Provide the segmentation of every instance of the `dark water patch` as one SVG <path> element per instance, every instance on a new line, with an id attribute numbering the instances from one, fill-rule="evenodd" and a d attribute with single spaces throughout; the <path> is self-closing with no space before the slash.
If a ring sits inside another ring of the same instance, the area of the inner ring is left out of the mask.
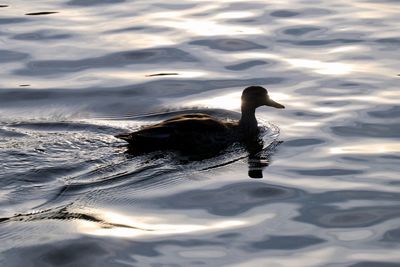
<path id="1" fill-rule="evenodd" d="M 276 235 L 267 236 L 261 241 L 253 242 L 249 245 L 257 251 L 262 250 L 294 250 L 299 249 L 326 242 L 325 240 L 317 237 L 311 236 L 306 236 L 308 235 L 302 236 L 294 235 L 290 236 Z"/>
<path id="2" fill-rule="evenodd" d="M 17 132 L 16 130 L 0 128 L 0 137 L 11 137 L 16 138 L 21 137 L 25 137 L 28 135 L 20 132 Z"/>
<path id="3" fill-rule="evenodd" d="M 274 17 L 286 18 L 290 17 L 294 17 L 300 15 L 300 13 L 295 11 L 285 10 L 276 10 L 278 11 L 271 12 L 270 15 Z"/>
<path id="4" fill-rule="evenodd" d="M 198 60 L 188 53 L 176 48 L 154 48 L 150 49 L 137 50 L 113 53 L 103 56 L 92 58 L 73 60 L 44 60 L 32 61 L 27 64 L 25 68 L 14 71 L 16 75 L 27 75 L 29 76 L 68 73 L 76 72 L 94 68 L 118 67 L 122 67 L 127 65 L 138 64 L 182 62 L 195 62 Z"/>
<path id="5" fill-rule="evenodd" d="M 400 124 L 387 123 L 383 124 L 379 123 L 367 123 L 355 121 L 353 125 L 343 126 L 334 126 L 330 128 L 334 134 L 338 136 L 355 137 L 359 138 L 362 137 L 389 138 L 396 138 L 400 137 Z"/>
<path id="6" fill-rule="evenodd" d="M 297 189 L 274 186 L 259 182 L 245 182 L 231 185 L 227 185 L 216 189 L 205 189 L 191 190 L 168 197 L 152 198 L 151 203 L 143 202 L 145 206 L 156 206 L 162 209 L 176 209 L 181 210 L 190 209 L 198 209 L 206 211 L 211 214 L 222 216 L 234 216 L 245 212 L 252 208 L 277 203 L 295 203 L 300 206 L 299 210 L 299 215 L 293 220 L 312 224 L 324 228 L 351 228 L 366 227 L 382 223 L 385 221 L 400 218 L 399 193 L 372 191 L 331 191 L 320 193 L 309 193 Z M 380 201 L 390 201 L 395 204 L 389 205 L 362 206 L 343 209 L 339 204 L 355 201 L 375 201 L 378 205 Z"/>
<path id="7" fill-rule="evenodd" d="M 29 57 L 29 54 L 21 52 L 18 52 L 10 50 L 0 50 L 0 63 L 4 63 L 17 61 L 21 61 Z"/>
<path id="8" fill-rule="evenodd" d="M 51 11 L 47 11 L 49 12 L 37 12 L 27 13 L 24 15 L 33 16 L 48 15 L 59 13 L 60 12 Z"/>
<path id="9" fill-rule="evenodd" d="M 285 146 L 292 147 L 296 147 L 311 146 L 320 144 L 325 143 L 325 140 L 314 138 L 301 138 L 297 139 L 285 141 L 283 145 Z"/>
<path id="10" fill-rule="evenodd" d="M 244 19 L 231 19 L 227 21 L 224 22 L 235 24 L 242 24 L 240 25 L 248 24 L 255 24 L 257 23 L 257 19 L 246 18 Z"/>
<path id="11" fill-rule="evenodd" d="M 67 5 L 78 6 L 91 6 L 109 4 L 113 4 L 122 3 L 126 1 L 124 0 L 71 0 L 67 2 Z"/>
<path id="12" fill-rule="evenodd" d="M 325 118 L 331 116 L 330 114 L 319 113 L 315 112 L 301 110 L 292 110 L 288 112 L 290 113 L 289 114 L 293 116 L 298 117 L 302 119 L 312 119 Z"/>
<path id="13" fill-rule="evenodd" d="M 294 27 L 286 29 L 282 32 L 288 35 L 299 36 L 301 36 L 311 32 L 313 32 L 321 30 L 321 28 L 317 27 L 301 26 L 303 27 Z"/>
<path id="14" fill-rule="evenodd" d="M 398 155 L 381 155 L 383 156 L 379 156 L 383 159 L 398 160 L 400 160 L 400 156 Z"/>
<path id="15" fill-rule="evenodd" d="M 339 86 L 342 87 L 358 87 L 362 85 L 363 84 L 361 84 L 357 82 L 342 82 L 344 83 L 340 83 Z"/>
<path id="16" fill-rule="evenodd" d="M 204 210 L 211 214 L 222 216 L 234 216 L 245 212 L 257 206 L 261 206 L 264 204 L 278 202 L 295 198 L 298 194 L 295 190 L 277 186 L 273 186 L 259 182 L 249 183 L 251 182 L 244 182 L 231 185 L 227 185 L 217 189 L 200 190 L 194 190 L 188 191 L 174 195 L 174 197 L 164 197 L 153 199 L 154 201 L 152 205 L 156 205 L 163 209 L 199 209 Z"/>
<path id="17" fill-rule="evenodd" d="M 346 59 L 348 59 L 360 61 L 373 61 L 376 59 L 372 56 L 366 55 L 350 55 L 352 56 L 347 56 Z"/>
<path id="18" fill-rule="evenodd" d="M 289 171 L 305 176 L 336 176 L 353 175 L 360 174 L 364 173 L 364 172 L 360 170 L 344 169 L 326 168 L 328 169 L 308 169 L 310 170 L 302 169 L 295 169 L 289 170 Z"/>
<path id="19" fill-rule="evenodd" d="M 380 224 L 388 220 L 398 219 L 400 216 L 399 193 L 372 191 L 355 191 L 347 190 L 345 191 L 334 191 L 312 194 L 308 194 L 304 200 L 302 206 L 299 210 L 299 215 L 293 220 L 309 223 L 324 228 L 351 228 L 368 227 L 373 225 Z M 346 203 L 350 201 L 367 201 L 379 203 L 389 201 L 394 203 L 390 205 L 360 206 L 345 209 L 340 207 L 340 203 Z"/>
<path id="20" fill-rule="evenodd" d="M 30 20 L 23 18 L 0 18 L 0 25 L 5 24 L 7 24 L 22 23 L 26 22 L 30 21 Z"/>
<path id="21" fill-rule="evenodd" d="M 134 27 L 120 28 L 112 30 L 106 31 L 103 33 L 119 33 L 123 32 L 138 31 L 147 30 L 148 28 L 149 27 L 141 26 L 132 26 Z"/>
<path id="22" fill-rule="evenodd" d="M 165 256 L 164 248 L 177 248 L 178 251 L 202 249 L 208 249 L 212 247 L 224 245 L 220 242 L 187 238 L 184 240 L 163 238 L 163 240 L 141 241 L 132 241 L 128 239 L 106 238 L 94 238 L 85 236 L 77 239 L 66 239 L 61 241 L 49 242 L 45 244 L 24 246 L 17 249 L 13 248 L 4 252 L 4 257 L 7 261 L 7 267 L 21 267 L 19 266 L 34 267 L 41 266 L 45 267 L 58 266 L 76 266 L 99 267 L 107 267 L 111 266 L 116 267 L 137 266 L 142 265 L 144 257 L 155 262 L 159 262 L 158 257 Z M 176 256 L 172 259 L 165 259 L 159 264 L 155 263 L 148 266 L 193 266 L 193 259 L 186 259 Z M 175 264 L 179 258 L 180 265 Z M 214 264 L 219 259 L 213 259 Z M 23 253 L 24 257 L 19 256 Z"/>
<path id="23" fill-rule="evenodd" d="M 166 4 L 162 3 L 164 4 L 158 4 L 157 7 L 170 10 L 184 10 L 193 8 L 197 6 L 199 4 L 187 4 L 183 3 L 177 4 Z"/>
<path id="24" fill-rule="evenodd" d="M 334 11 L 336 10 L 331 9 L 319 8 L 306 8 L 301 10 L 301 14 L 304 15 L 302 14 L 309 16 L 321 16 L 333 14 L 338 13 Z"/>
<path id="25" fill-rule="evenodd" d="M 400 267 L 400 263 L 393 262 L 375 261 L 363 261 L 347 266 L 350 267 Z"/>
<path id="26" fill-rule="evenodd" d="M 90 258 L 92 263 L 95 262 L 94 258 L 100 259 L 108 255 L 107 251 L 97 244 L 93 243 L 89 244 L 85 243 L 81 243 L 83 244 L 78 244 L 67 246 L 63 248 L 59 249 L 56 248 L 42 255 L 42 259 L 46 264 L 46 262 L 52 265 L 62 265 L 69 264 L 73 263 L 78 265 L 83 264 L 87 261 L 87 258 Z M 86 258 L 86 260 L 82 259 Z"/>
<path id="27" fill-rule="evenodd" d="M 236 239 L 241 237 L 242 235 L 240 233 L 234 232 L 227 232 L 229 233 L 225 233 L 217 235 L 216 238 L 221 239 Z"/>
<path id="28" fill-rule="evenodd" d="M 398 45 L 400 45 L 400 38 L 394 37 L 392 38 L 386 38 L 376 39 L 375 42 L 383 44 Z"/>
<path id="29" fill-rule="evenodd" d="M 346 161 L 359 162 L 368 162 L 369 160 L 365 158 L 361 158 L 357 156 L 358 157 L 347 156 L 343 156 L 345 157 L 341 157 L 339 158 Z"/>
<path id="30" fill-rule="evenodd" d="M 375 89 L 379 89 L 376 86 L 370 83 L 367 83 L 361 80 L 356 79 L 352 80 L 336 79 L 326 79 L 320 82 L 321 86 L 326 87 L 327 90 L 339 90 L 344 94 L 348 93 L 351 94 L 362 94 L 364 95 L 370 92 Z"/>
<path id="31" fill-rule="evenodd" d="M 278 40 L 278 42 L 285 43 L 289 43 L 296 46 L 323 46 L 337 44 L 346 44 L 359 43 L 364 41 L 360 39 L 352 39 L 338 38 L 336 39 L 325 39 L 303 40 L 297 41 L 299 40 Z"/>
<path id="32" fill-rule="evenodd" d="M 384 109 L 373 111 L 366 112 L 371 116 L 377 118 L 387 119 L 391 119 L 400 118 L 400 106 L 398 105 L 394 106 L 390 106 Z"/>
<path id="33" fill-rule="evenodd" d="M 206 46 L 212 49 L 226 51 L 244 51 L 258 49 L 264 49 L 268 47 L 261 45 L 246 40 L 229 38 L 224 38 L 226 39 L 206 39 L 193 41 L 188 44 L 193 45 Z"/>
<path id="34" fill-rule="evenodd" d="M 99 266 L 126 266 L 126 264 L 121 264 L 114 262 L 110 259 L 114 253 L 112 249 L 102 242 L 101 243 L 88 239 L 84 239 L 77 242 L 67 240 L 60 242 L 56 242 L 49 244 L 29 246 L 20 248 L 18 250 L 14 249 L 4 252 L 8 261 L 7 265 L 11 267 L 23 266 L 32 267 L 41 266 L 45 267 L 56 266 L 86 266 L 90 267 Z M 21 253 L 25 256 L 20 258 Z"/>
<path id="35" fill-rule="evenodd" d="M 345 81 L 342 79 L 325 79 L 321 81 L 320 80 L 318 88 L 314 86 L 297 89 L 296 92 L 305 95 L 309 95 L 316 96 L 320 99 L 323 99 L 324 96 L 338 96 L 342 97 L 348 95 L 367 95 L 374 90 L 378 89 L 375 85 L 362 82 L 358 81 Z M 341 101 L 347 101 L 346 99 Z"/>
<path id="36" fill-rule="evenodd" d="M 342 107 L 347 106 L 352 104 L 350 103 L 352 102 L 343 100 L 341 101 L 319 101 L 315 102 L 318 106 L 322 106 L 337 107 Z"/>
<path id="37" fill-rule="evenodd" d="M 272 21 L 279 19 L 293 18 L 304 17 L 302 18 L 311 17 L 316 17 L 328 15 L 334 13 L 334 11 L 330 9 L 314 8 L 302 8 L 304 9 L 289 10 L 291 9 L 283 10 L 277 10 L 270 12 L 266 12 L 260 15 L 255 15 L 251 17 L 235 19 L 229 19 L 225 22 L 237 24 L 247 24 L 251 23 L 257 25 L 263 25 L 266 23 L 271 23 L 271 18 L 273 19 Z M 266 10 L 265 3 L 263 6 L 258 8 L 257 7 L 253 8 L 258 11 L 261 10 Z M 282 26 L 282 28 L 278 30 L 280 32 L 286 30 Z M 244 8 L 240 10 L 250 10 L 246 7 L 242 7 Z M 301 36 L 302 34 L 297 35 L 295 34 L 291 36 Z M 303 27 L 311 27 L 306 25 Z M 246 3 L 242 5 L 247 5 L 247 1 Z M 266 8 L 268 9 L 272 9 L 274 8 Z"/>
<path id="38" fill-rule="evenodd" d="M 389 185 L 394 186 L 400 186 L 400 181 L 393 180 L 386 183 Z"/>
<path id="39" fill-rule="evenodd" d="M 387 220 L 398 219 L 400 215 L 399 206 L 385 207 L 379 206 L 375 207 L 371 206 L 367 207 L 358 207 L 345 210 L 341 210 L 325 205 L 318 207 L 313 207 L 301 208 L 301 215 L 295 218 L 295 220 L 309 223 L 325 228 L 352 228 L 367 227 L 382 223 Z"/>
<path id="40" fill-rule="evenodd" d="M 358 227 L 361 225 L 368 225 L 373 224 L 380 220 L 379 216 L 377 216 L 369 211 L 370 212 L 362 212 L 358 209 L 356 210 L 347 211 L 341 212 L 339 211 L 320 217 L 320 222 L 325 225 L 330 224 L 328 225 L 333 225 L 337 227 Z"/>
<path id="41" fill-rule="evenodd" d="M 386 242 L 391 242 L 396 243 L 396 244 L 400 242 L 400 228 L 396 228 L 396 229 L 389 230 L 385 232 L 381 240 L 381 241 Z"/>
<path id="42" fill-rule="evenodd" d="M 16 88 L 12 89 L 3 89 L 0 93 L 0 102 L 3 106 L 7 103 L 14 102 L 14 105 L 20 101 L 33 100 L 38 100 L 42 99 L 51 98 L 50 99 L 57 95 L 57 92 L 54 92 L 52 89 L 36 91 L 33 91 L 29 89 L 19 89 Z M 61 96 L 63 91 L 63 89 L 58 92 L 59 96 Z"/>
<path id="43" fill-rule="evenodd" d="M 235 10 L 239 11 L 248 10 L 258 10 L 267 8 L 267 7 L 271 5 L 268 3 L 266 3 L 248 2 L 232 2 L 234 3 L 230 3 L 219 10 L 219 11 L 223 12 L 221 11 L 231 10 L 229 11 Z"/>
<path id="44" fill-rule="evenodd" d="M 72 37 L 72 35 L 70 34 L 59 33 L 54 33 L 50 30 L 40 30 L 40 31 L 25 33 L 15 35 L 11 38 L 17 40 L 30 41 L 36 41 L 51 40 L 55 40 L 66 39 Z"/>
<path id="45" fill-rule="evenodd" d="M 0 8 L 4 8 L 9 7 L 8 5 L 0 5 Z"/>
<path id="46" fill-rule="evenodd" d="M 256 66 L 270 64 L 266 61 L 260 60 L 250 60 L 252 61 L 247 61 L 242 63 L 226 66 L 224 67 L 227 69 L 237 71 L 245 70 L 253 67 Z"/>
<path id="47" fill-rule="evenodd" d="M 169 76 L 180 75 L 177 73 L 154 73 L 156 74 L 152 74 L 146 75 L 146 77 L 150 77 L 163 76 Z"/>
<path id="48" fill-rule="evenodd" d="M 162 27 L 156 26 L 158 27 L 152 26 L 134 26 L 132 27 L 120 28 L 112 30 L 105 31 L 104 33 L 110 33 L 112 34 L 117 33 L 134 32 L 141 31 L 149 33 L 158 33 L 165 32 L 172 29 L 166 27 Z"/>

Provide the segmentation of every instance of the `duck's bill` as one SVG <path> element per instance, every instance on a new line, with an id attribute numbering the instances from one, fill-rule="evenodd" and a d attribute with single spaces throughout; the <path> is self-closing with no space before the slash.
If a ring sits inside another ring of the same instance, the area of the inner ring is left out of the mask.
<path id="1" fill-rule="evenodd" d="M 275 107 L 273 108 L 283 109 L 285 108 L 284 105 L 281 104 L 277 102 L 273 101 L 273 100 L 268 98 L 266 104 L 268 106 Z"/>

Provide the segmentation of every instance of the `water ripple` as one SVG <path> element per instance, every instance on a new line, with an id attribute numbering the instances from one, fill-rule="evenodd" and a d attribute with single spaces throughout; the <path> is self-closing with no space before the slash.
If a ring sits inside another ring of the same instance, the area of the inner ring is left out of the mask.
<path id="1" fill-rule="evenodd" d="M 357 0 L 344 2 L 312 1 L 194 1 L 74 0 L 52 1 L 37 0 L 33 3 L 14 1 L 1 3 L 0 96 L 0 266 L 82 265 L 95 266 L 238 266 L 397 266 L 399 261 L 399 151 L 399 68 L 398 0 Z M 237 144 L 210 159 L 191 161 L 178 153 L 160 152 L 133 157 L 125 153 L 125 143 L 113 136 L 187 112 L 207 112 L 222 119 L 240 119 L 240 92 L 248 85 L 261 85 L 267 88 L 271 97 L 287 107 L 283 111 L 261 106 L 256 112 L 262 131 L 264 148 L 257 158 L 248 157 L 246 150 Z"/>

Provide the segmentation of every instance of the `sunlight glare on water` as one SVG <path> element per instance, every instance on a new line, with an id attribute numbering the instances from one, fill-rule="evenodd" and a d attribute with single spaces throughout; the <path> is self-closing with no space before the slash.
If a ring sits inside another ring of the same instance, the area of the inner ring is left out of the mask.
<path id="1" fill-rule="evenodd" d="M 98 236 L 120 237 L 127 238 L 140 237 L 142 238 L 156 236 L 172 236 L 178 234 L 200 233 L 212 232 L 222 230 L 231 230 L 256 224 L 268 219 L 273 218 L 274 214 L 266 214 L 255 216 L 251 218 L 235 218 L 223 220 L 218 218 L 205 220 L 197 217 L 197 219 L 177 214 L 165 214 L 165 218 L 161 218 L 156 216 L 148 217 L 142 215 L 138 217 L 126 216 L 113 212 L 101 211 L 96 211 L 96 214 L 102 218 L 108 225 L 102 226 L 95 222 L 83 221 L 77 221 L 78 232 Z M 185 222 L 184 224 L 178 223 L 171 224 L 171 222 Z"/>

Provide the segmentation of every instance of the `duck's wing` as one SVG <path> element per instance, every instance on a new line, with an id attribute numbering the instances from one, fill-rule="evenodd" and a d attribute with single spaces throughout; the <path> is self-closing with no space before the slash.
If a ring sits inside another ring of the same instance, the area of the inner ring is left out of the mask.
<path id="1" fill-rule="evenodd" d="M 136 139 L 149 139 L 149 140 L 153 139 L 157 139 L 164 140 L 170 138 L 170 137 L 173 133 L 173 129 L 172 128 L 163 126 L 160 122 L 160 124 L 158 124 L 146 127 L 138 131 L 131 133 L 127 133 L 116 135 L 115 137 L 119 138 L 126 141 L 130 143 L 135 141 L 139 141 Z"/>
<path id="2" fill-rule="evenodd" d="M 141 151 L 148 151 L 164 149 L 174 149 L 191 151 L 195 151 L 196 149 L 225 146 L 226 143 L 233 138 L 232 123 L 221 121 L 211 116 L 204 114 L 188 114 L 186 115 L 176 116 L 160 123 L 146 127 L 133 133 L 117 135 L 117 137 L 126 141 L 133 147 Z"/>
<path id="3" fill-rule="evenodd" d="M 164 127 L 159 124 L 151 126 L 142 129 L 136 132 L 124 134 L 117 135 L 116 137 L 126 141 L 129 145 L 129 153 L 140 154 L 144 152 L 148 152 L 157 150 L 161 150 L 173 148 L 171 140 L 173 139 L 174 133 L 173 129 L 168 127 Z"/>
<path id="4" fill-rule="evenodd" d="M 133 137 L 138 136 L 149 138 L 161 139 L 165 139 L 177 134 L 182 135 L 188 134 L 190 132 L 202 133 L 211 132 L 217 132 L 226 130 L 229 123 L 225 123 L 207 114 L 197 113 L 192 114 L 187 114 L 175 116 L 157 124 L 151 125 L 132 133 L 127 133 L 116 135 L 115 137 L 122 139 L 126 141 L 130 141 Z"/>
<path id="5" fill-rule="evenodd" d="M 179 121 L 187 119 L 215 119 L 216 121 L 216 118 L 207 114 L 201 113 L 192 113 L 190 114 L 186 114 L 174 116 L 162 122 L 163 123 L 175 121 Z"/>
<path id="6" fill-rule="evenodd" d="M 235 129 L 234 124 L 221 121 L 212 117 L 203 117 L 201 118 L 188 118 L 173 122 L 174 128 L 176 130 L 171 137 L 171 141 L 172 147 L 188 155 L 196 155 L 201 158 L 204 156 L 206 158 L 211 155 L 215 155 L 220 151 L 234 142 L 238 140 L 237 130 Z"/>

